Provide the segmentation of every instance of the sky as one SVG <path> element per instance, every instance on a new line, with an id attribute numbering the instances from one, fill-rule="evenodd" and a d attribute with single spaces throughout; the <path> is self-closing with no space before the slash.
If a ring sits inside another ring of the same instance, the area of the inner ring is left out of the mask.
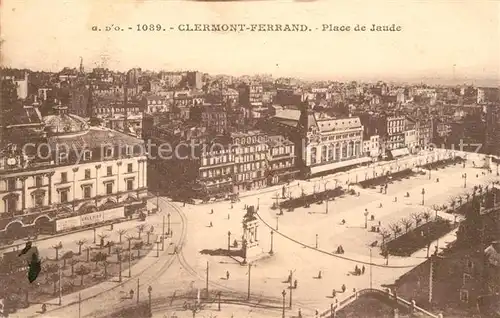
<path id="1" fill-rule="evenodd" d="M 207 2 L 160 0 L 63 0 L 2 0 L 1 16 L 2 66 L 58 71 L 66 66 L 78 67 L 81 56 L 87 69 L 100 66 L 118 70 L 125 70 L 135 67 L 152 70 L 198 70 L 209 73 L 234 75 L 268 73 L 278 76 L 300 77 L 314 79 L 414 79 L 418 78 L 439 79 L 486 79 L 499 82 L 500 66 L 500 1 L 465 0 L 459 1 L 377 1 L 335 1 L 331 0 L 301 1 L 283 0 L 224 2 Z M 308 32 L 249 32 L 235 33 L 181 32 L 176 30 L 178 24 L 229 23 L 252 24 L 298 23 L 307 25 L 313 30 Z M 362 24 L 370 28 L 372 24 L 394 24 L 402 26 L 402 32 L 321 32 L 321 24 L 350 25 Z M 164 32 L 137 32 L 126 29 L 142 23 L 160 24 L 168 30 Z M 103 27 L 110 24 L 117 25 L 127 30 L 120 32 L 92 32 L 92 26 Z"/>

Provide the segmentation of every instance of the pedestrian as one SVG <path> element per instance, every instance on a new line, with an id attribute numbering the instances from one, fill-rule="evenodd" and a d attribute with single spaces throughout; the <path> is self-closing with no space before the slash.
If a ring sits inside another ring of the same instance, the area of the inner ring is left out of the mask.
<path id="1" fill-rule="evenodd" d="M 346 287 L 344 283 L 341 288 L 342 292 L 345 293 Z"/>
<path id="2" fill-rule="evenodd" d="M 186 205 L 186 201 L 183 202 L 183 207 L 187 206 Z"/>
<path id="3" fill-rule="evenodd" d="M 226 271 L 226 279 L 229 280 L 230 276 L 230 275 L 229 271 Z"/>
<path id="4" fill-rule="evenodd" d="M 42 304 L 41 308 L 41 312 L 42 314 L 46 312 L 47 311 L 47 307 L 46 304 Z"/>
<path id="5" fill-rule="evenodd" d="M 365 266 L 363 265 L 361 271 L 363 275 L 365 272 Z"/>
<path id="6" fill-rule="evenodd" d="M 334 288 L 332 291 L 332 298 L 335 298 L 336 296 L 336 291 Z"/>
<path id="7" fill-rule="evenodd" d="M 322 271 L 320 270 L 318 274 L 318 279 L 321 279 L 322 277 Z"/>
<path id="8" fill-rule="evenodd" d="M 233 204 L 231 202 L 231 207 L 229 208 L 233 209 Z"/>
<path id="9" fill-rule="evenodd" d="M 296 278 L 294 281 L 294 289 L 296 289 L 298 285 L 298 282 Z"/>
<path id="10" fill-rule="evenodd" d="M 302 318 L 302 315 L 301 310 L 299 307 L 298 314 L 298 318 Z"/>
<path id="11" fill-rule="evenodd" d="M 212 221 L 210 221 L 210 225 L 208 226 L 213 227 Z"/>
<path id="12" fill-rule="evenodd" d="M 354 268 L 356 275 L 358 273 L 359 269 L 357 265 L 355 265 L 355 270 Z"/>
<path id="13" fill-rule="evenodd" d="M 228 213 L 227 219 L 229 220 L 230 218 L 230 214 Z"/>

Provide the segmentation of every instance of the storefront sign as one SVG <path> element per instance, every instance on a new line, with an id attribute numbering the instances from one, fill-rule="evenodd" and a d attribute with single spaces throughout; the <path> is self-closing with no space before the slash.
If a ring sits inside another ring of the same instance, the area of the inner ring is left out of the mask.
<path id="1" fill-rule="evenodd" d="M 124 208 L 123 206 L 121 207 L 115 208 L 103 211 L 102 211 L 104 219 L 104 221 L 114 220 L 115 219 L 123 218 L 125 217 L 124 212 Z"/>
<path id="2" fill-rule="evenodd" d="M 66 230 L 76 228 L 81 226 L 81 220 L 80 216 L 75 216 L 77 217 L 72 217 L 64 219 L 57 220 L 56 223 L 56 230 L 57 232 Z"/>
<path id="3" fill-rule="evenodd" d="M 96 212 L 87 214 L 81 216 L 81 226 L 90 225 L 103 222 L 104 218 L 103 215 L 103 211 L 98 211 L 100 212 Z"/>

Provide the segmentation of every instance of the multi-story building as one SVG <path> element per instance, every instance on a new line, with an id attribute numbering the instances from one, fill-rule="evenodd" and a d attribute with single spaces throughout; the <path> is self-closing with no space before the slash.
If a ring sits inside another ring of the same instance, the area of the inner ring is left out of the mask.
<path id="1" fill-rule="evenodd" d="M 265 187 L 266 183 L 267 160 L 268 146 L 267 144 L 268 138 L 267 134 L 257 130 L 252 131 L 231 133 L 231 139 L 232 149 L 234 156 L 234 192 L 237 193 L 253 189 Z"/>
<path id="2" fill-rule="evenodd" d="M 61 106 L 55 108 L 56 114 L 45 117 L 43 121 L 47 132 L 47 138 L 43 142 L 44 152 L 36 151 L 38 144 L 26 144 L 22 147 L 12 148 L 0 157 L 0 236 L 9 237 L 18 237 L 42 231 L 52 233 L 122 218 L 135 210 L 134 205 L 144 206 L 143 198 L 147 196 L 146 160 L 142 141 L 115 131 L 104 128 L 89 127 L 83 118 L 67 113 L 67 108 Z"/>
<path id="3" fill-rule="evenodd" d="M 289 109 L 277 112 L 269 125 L 269 129 L 274 129 L 274 131 L 288 137 L 294 142 L 297 156 L 297 163 L 303 175 L 307 176 L 334 171 L 340 169 L 372 161 L 372 159 L 363 155 L 363 127 L 358 117 L 333 118 L 321 113 L 316 113 L 305 106 L 300 110 L 293 110 Z"/>
<path id="4" fill-rule="evenodd" d="M 415 153 L 419 144 L 418 141 L 416 127 L 416 122 L 410 118 L 406 118 L 405 129 L 405 133 L 404 144 L 410 153 Z"/>
<path id="5" fill-rule="evenodd" d="M 166 97 L 163 96 L 151 95 L 150 96 L 144 97 L 143 103 L 145 106 L 145 112 L 150 113 L 155 113 L 166 112 L 170 111 L 171 107 L 170 103 L 169 102 Z"/>
<path id="6" fill-rule="evenodd" d="M 486 134 L 485 138 L 486 144 L 486 151 L 491 154 L 498 156 L 500 156 L 500 104 L 492 104 L 487 106 L 486 113 Z"/>
<path id="7" fill-rule="evenodd" d="M 267 145 L 268 143 L 267 166 L 268 170 L 267 183 L 269 185 L 274 185 L 290 181 L 296 178 L 300 171 L 297 169 L 295 161 L 296 156 L 294 143 L 281 135 L 272 135 L 268 137 Z"/>
<path id="8" fill-rule="evenodd" d="M 239 88 L 239 99 L 241 106 L 249 109 L 251 108 L 258 107 L 262 106 L 263 90 L 263 86 L 259 84 L 242 84 Z"/>
<path id="9" fill-rule="evenodd" d="M 364 155 L 369 157 L 374 161 L 378 160 L 378 158 L 382 155 L 380 147 L 380 136 L 375 134 L 371 135 L 365 134 L 363 140 L 363 153 Z"/>
<path id="10" fill-rule="evenodd" d="M 416 121 L 416 128 L 418 141 L 418 145 L 420 149 L 427 149 L 431 143 L 433 139 L 433 126 L 432 119 L 421 119 Z"/>
<path id="11" fill-rule="evenodd" d="M 388 116 L 383 118 L 385 131 L 384 130 L 385 144 L 384 142 L 385 149 L 390 151 L 393 150 L 403 148 L 405 147 L 405 126 L 406 118 L 403 116 Z"/>
<path id="12" fill-rule="evenodd" d="M 190 120 L 194 122 L 207 128 L 208 130 L 218 134 L 224 134 L 227 130 L 227 113 L 224 108 L 220 106 L 208 105 L 204 105 L 202 106 L 197 106 L 189 108 L 189 116 Z"/>
<path id="13" fill-rule="evenodd" d="M 186 81 L 188 86 L 194 89 L 198 90 L 202 89 L 203 85 L 203 80 L 202 73 L 201 73 L 197 71 L 193 71 L 191 72 L 187 72 L 186 77 Z"/>
<path id="14" fill-rule="evenodd" d="M 225 137 L 218 137 L 209 144 L 204 145 L 201 150 L 201 157 L 200 164 L 198 168 L 199 173 L 198 178 L 198 184 L 201 191 L 201 197 L 213 197 L 222 196 L 233 193 L 233 178 L 235 161 L 234 160 L 234 153 L 229 142 L 229 138 Z"/>

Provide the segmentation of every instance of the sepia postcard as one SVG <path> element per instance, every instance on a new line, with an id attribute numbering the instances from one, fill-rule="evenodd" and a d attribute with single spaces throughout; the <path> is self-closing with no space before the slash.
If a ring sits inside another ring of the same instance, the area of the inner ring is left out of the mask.
<path id="1" fill-rule="evenodd" d="M 500 318 L 500 1 L 282 0 L 222 1 L 166 0 L 2 0 L 0 10 L 0 317 L 235 318 L 461 317 Z"/>

